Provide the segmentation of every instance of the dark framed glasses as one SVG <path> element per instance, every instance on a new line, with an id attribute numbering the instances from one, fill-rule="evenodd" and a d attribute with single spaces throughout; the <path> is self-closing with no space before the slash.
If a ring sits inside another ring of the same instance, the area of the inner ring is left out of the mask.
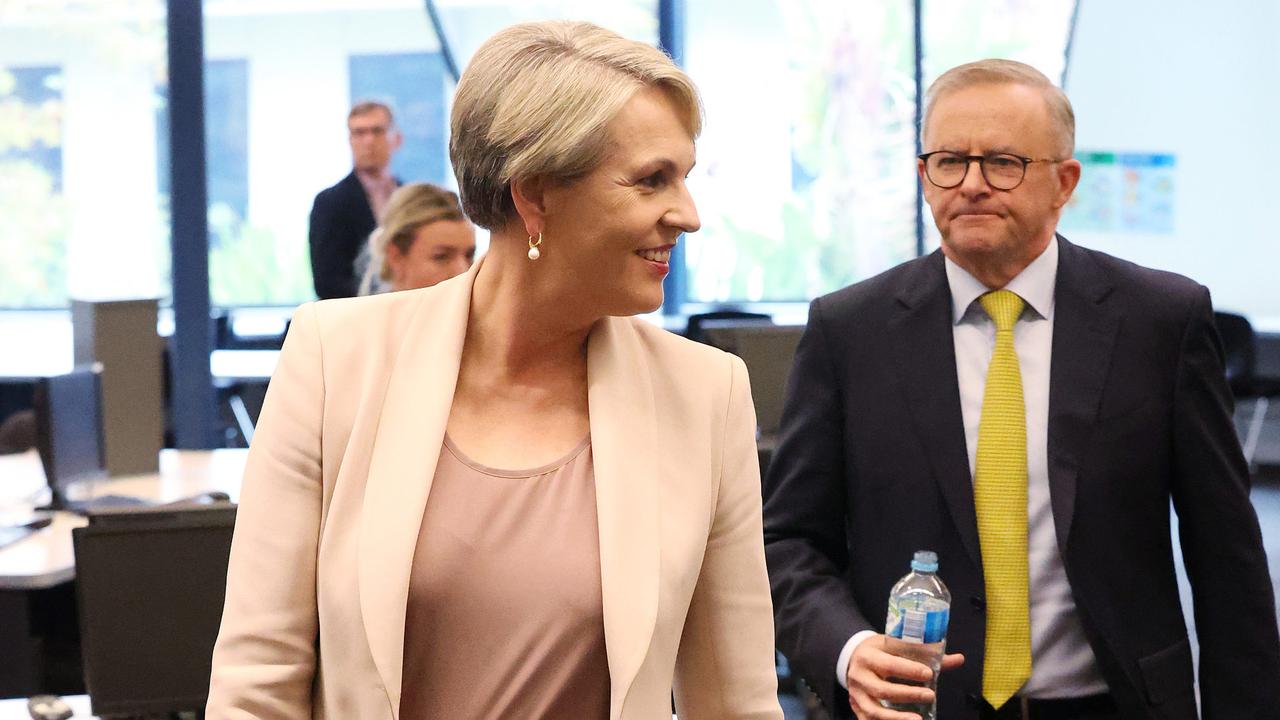
<path id="1" fill-rule="evenodd" d="M 973 162 L 977 162 L 985 181 L 994 189 L 1007 191 L 1017 188 L 1025 179 L 1026 169 L 1030 164 L 1039 162 L 1052 163 L 1061 161 L 1053 158 L 1037 159 L 1006 153 L 996 153 L 984 155 L 966 155 L 949 151 L 936 151 L 917 156 L 924 164 L 926 178 L 934 185 L 943 189 L 950 189 L 962 184 Z"/>

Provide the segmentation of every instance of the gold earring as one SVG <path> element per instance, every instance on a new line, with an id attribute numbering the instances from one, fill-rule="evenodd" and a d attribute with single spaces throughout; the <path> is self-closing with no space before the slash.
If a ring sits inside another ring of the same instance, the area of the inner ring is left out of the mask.
<path id="1" fill-rule="evenodd" d="M 535 261 L 540 258 L 541 254 L 539 247 L 542 242 L 542 233 L 539 233 L 536 239 L 536 241 L 532 235 L 528 237 L 528 246 L 529 244 L 528 255 L 528 259 Z"/>

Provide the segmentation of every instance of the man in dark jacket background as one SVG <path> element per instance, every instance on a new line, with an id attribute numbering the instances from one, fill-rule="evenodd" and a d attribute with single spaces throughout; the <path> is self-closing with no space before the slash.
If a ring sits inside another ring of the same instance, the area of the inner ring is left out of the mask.
<path id="1" fill-rule="evenodd" d="M 320 299 L 350 297 L 357 294 L 359 278 L 354 267 L 355 261 L 368 237 L 375 228 L 382 208 L 399 183 L 391 174 L 389 168 L 392 156 L 401 145 L 402 137 L 395 125 L 391 109 L 385 104 L 374 101 L 361 101 L 351 108 L 347 122 L 354 166 L 352 172 L 336 184 L 322 191 L 316 196 L 310 216 L 309 229 L 310 258 L 315 292 Z"/>

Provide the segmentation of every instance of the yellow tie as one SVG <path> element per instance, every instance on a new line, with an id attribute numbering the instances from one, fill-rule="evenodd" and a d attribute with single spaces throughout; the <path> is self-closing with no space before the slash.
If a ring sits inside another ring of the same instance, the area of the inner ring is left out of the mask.
<path id="1" fill-rule="evenodd" d="M 1031 666 L 1028 574 L 1027 463 L 1025 410 L 1019 364 L 1014 346 L 1013 327 L 1023 308 L 1024 300 L 1007 289 L 984 294 L 979 301 L 996 326 L 996 339 L 987 374 L 978 436 L 974 493 L 987 600 L 983 690 L 984 698 L 997 710 L 1017 692 L 1030 676 Z"/>

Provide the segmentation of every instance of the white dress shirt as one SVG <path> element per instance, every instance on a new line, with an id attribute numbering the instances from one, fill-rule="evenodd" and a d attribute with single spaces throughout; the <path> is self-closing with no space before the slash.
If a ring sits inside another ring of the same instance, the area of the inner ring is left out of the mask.
<path id="1" fill-rule="evenodd" d="M 1014 328 L 1014 342 L 1022 379 L 1027 428 L 1028 476 L 1028 541 L 1032 668 L 1031 677 L 1018 694 L 1030 698 L 1070 698 L 1108 692 L 1081 625 L 1056 540 L 1048 476 L 1047 439 L 1055 287 L 1058 262 L 1058 245 L 1055 237 L 1045 251 L 1004 287 L 1020 296 L 1027 303 Z M 971 479 L 974 475 L 978 434 L 987 371 L 994 346 L 996 327 L 976 299 L 991 290 L 948 258 L 944 264 L 952 297 L 954 342 L 957 374 Z M 837 661 L 837 679 L 846 687 L 849 660 L 858 643 L 876 633 L 865 631 L 855 634 L 844 647 Z M 945 580 L 945 566 L 938 573 Z"/>

